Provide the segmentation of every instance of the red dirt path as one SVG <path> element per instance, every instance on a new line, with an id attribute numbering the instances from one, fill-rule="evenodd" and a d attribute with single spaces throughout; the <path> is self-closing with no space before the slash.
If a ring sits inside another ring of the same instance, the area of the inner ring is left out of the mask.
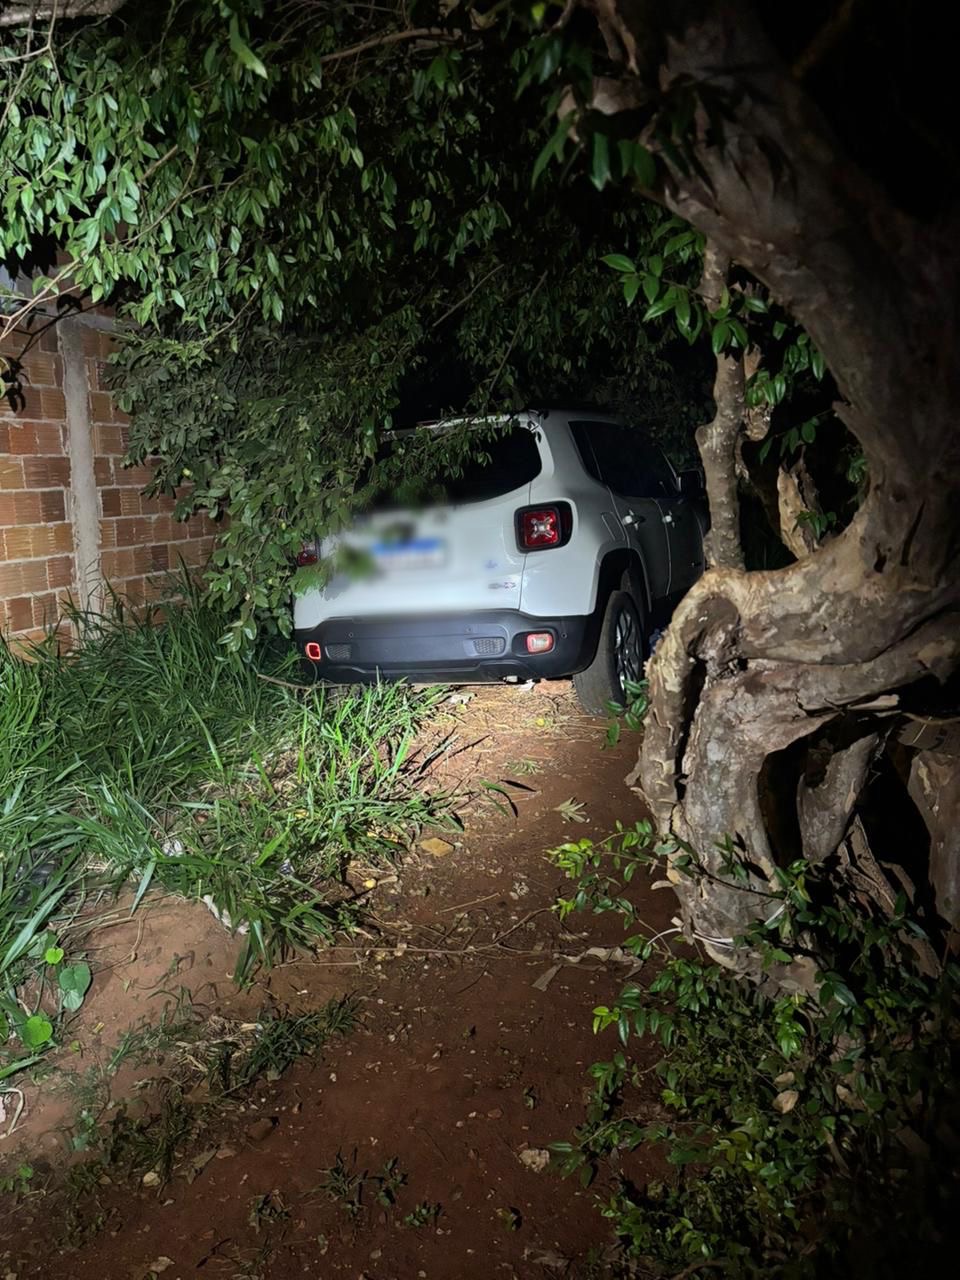
<path id="1" fill-rule="evenodd" d="M 348 992 L 359 999 L 360 1027 L 223 1111 L 200 1145 L 217 1153 L 189 1183 L 184 1176 L 197 1149 L 179 1151 L 174 1176 L 162 1188 L 103 1184 L 77 1203 L 87 1237 L 64 1241 L 58 1192 L 37 1190 L 19 1198 L 0 1226 L 0 1275 L 106 1280 L 349 1277 L 353 1280 L 481 1280 L 602 1275 L 595 1258 L 609 1242 L 609 1230 L 595 1207 L 597 1190 L 527 1166 L 520 1155 L 569 1137 L 582 1116 L 589 1064 L 611 1048 L 591 1035 L 590 1010 L 618 991 L 624 970 L 589 959 L 562 967 L 544 991 L 532 985 L 555 960 L 621 940 L 614 924 L 601 918 L 573 917 L 564 931 L 550 907 L 568 885 L 543 855 L 549 847 L 642 816 L 622 781 L 637 751 L 635 738 L 601 753 L 604 726 L 578 715 L 567 685 L 544 690 L 477 692 L 457 714 L 459 754 L 447 756 L 441 781 L 513 779 L 532 789 L 509 788 L 519 815 L 499 811 L 483 799 L 470 806 L 452 852 L 438 858 L 423 854 L 372 895 L 378 937 L 261 975 L 250 991 L 237 993 L 228 979 L 236 944 L 202 907 L 168 901 L 101 935 L 100 972 L 76 1033 L 83 1069 L 106 1058 L 124 1029 L 146 1012 L 157 1018 L 166 992 L 184 985 L 211 1014 L 248 1019 L 272 1001 L 302 1012 Z M 42 1085 L 24 1129 L 0 1148 L 5 1168 L 25 1158 L 55 1171 L 65 1165 L 71 1100 Z M 393 1206 L 379 1205 L 370 1182 L 354 1215 L 323 1188 L 339 1152 L 350 1169 L 376 1174 L 393 1158 L 406 1179 Z M 675 908 L 671 895 L 641 889 L 646 923 L 663 930 Z M 111 1082 L 114 1099 L 133 1091 L 138 1073 L 125 1067 Z M 405 1226 L 402 1219 L 424 1204 L 439 1207 L 435 1220 Z M 582 804 L 583 823 L 566 821 L 556 807 L 571 798 Z M 536 772 L 518 770 L 519 761 L 534 761 Z"/>

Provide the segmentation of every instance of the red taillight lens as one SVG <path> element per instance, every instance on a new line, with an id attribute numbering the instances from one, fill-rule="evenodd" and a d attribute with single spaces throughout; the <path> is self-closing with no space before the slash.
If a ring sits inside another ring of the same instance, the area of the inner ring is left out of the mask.
<path id="1" fill-rule="evenodd" d="M 519 538 L 521 546 L 531 549 L 558 545 L 561 536 L 559 511 L 555 508 L 554 507 L 527 510 L 520 513 L 519 528 Z"/>
<path id="2" fill-rule="evenodd" d="M 569 503 L 561 501 L 556 503 L 522 508 L 516 512 L 516 534 L 518 548 L 522 551 L 532 551 L 565 545 L 570 540 L 573 525 L 572 510 Z"/>
<path id="3" fill-rule="evenodd" d="M 296 558 L 296 562 L 299 567 L 304 567 L 318 563 L 318 557 L 316 545 L 313 543 L 304 543 Z"/>
<path id="4" fill-rule="evenodd" d="M 316 642 L 308 642 L 305 646 L 305 653 L 307 658 L 315 662 L 319 662 L 322 658 L 322 650 L 320 644 Z"/>
<path id="5" fill-rule="evenodd" d="M 530 633 L 525 638 L 525 646 L 528 653 L 533 654 L 538 654 L 550 652 L 554 646 L 554 637 L 552 633 L 548 632 Z"/>

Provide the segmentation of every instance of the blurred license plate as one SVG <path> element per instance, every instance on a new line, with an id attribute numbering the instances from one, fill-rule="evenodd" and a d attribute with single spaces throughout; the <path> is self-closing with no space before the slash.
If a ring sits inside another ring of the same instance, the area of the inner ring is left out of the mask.
<path id="1" fill-rule="evenodd" d="M 445 561 L 445 545 L 441 539 L 418 539 L 406 542 L 375 544 L 371 549 L 374 560 L 379 567 L 389 570 L 440 567 Z"/>

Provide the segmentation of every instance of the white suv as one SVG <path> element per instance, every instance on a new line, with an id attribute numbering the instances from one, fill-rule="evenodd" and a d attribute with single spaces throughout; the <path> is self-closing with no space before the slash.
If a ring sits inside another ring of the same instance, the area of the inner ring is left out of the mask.
<path id="1" fill-rule="evenodd" d="M 318 679 L 338 683 L 402 677 L 421 682 L 519 681 L 572 676 L 583 709 L 601 715 L 612 701 L 622 706 L 627 682 L 641 679 L 653 618 L 686 592 L 702 571 L 706 512 L 698 472 L 677 474 L 643 432 L 617 417 L 586 410 L 526 411 L 507 420 L 458 479 L 446 481 L 447 503 L 415 511 L 377 510 L 359 519 L 347 533 L 304 545 L 301 564 L 332 555 L 340 544 L 367 555 L 373 571 L 361 576 L 340 573 L 323 588 L 307 590 L 294 599 L 294 635 L 307 667 Z"/>

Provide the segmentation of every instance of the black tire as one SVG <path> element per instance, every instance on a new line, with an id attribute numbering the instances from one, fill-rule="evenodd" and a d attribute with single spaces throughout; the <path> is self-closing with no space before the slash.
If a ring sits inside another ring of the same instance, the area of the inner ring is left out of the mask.
<path id="1" fill-rule="evenodd" d="M 596 654 L 591 664 L 572 678 L 581 708 L 589 715 L 609 715 L 611 702 L 622 708 L 625 704 L 623 679 L 640 680 L 643 676 L 643 664 L 647 655 L 646 621 L 644 612 L 630 592 L 621 589 L 611 593 L 606 603 Z"/>

